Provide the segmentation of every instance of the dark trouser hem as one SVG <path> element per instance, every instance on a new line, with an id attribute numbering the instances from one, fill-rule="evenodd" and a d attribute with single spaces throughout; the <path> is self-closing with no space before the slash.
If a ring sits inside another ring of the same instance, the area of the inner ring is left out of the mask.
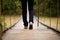
<path id="1" fill-rule="evenodd" d="M 28 22 L 24 22 L 24 26 L 27 27 L 28 26 Z"/>

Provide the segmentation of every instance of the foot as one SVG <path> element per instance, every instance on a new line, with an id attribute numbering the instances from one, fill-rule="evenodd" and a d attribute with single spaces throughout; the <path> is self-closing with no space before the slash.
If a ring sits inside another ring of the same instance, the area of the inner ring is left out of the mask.
<path id="1" fill-rule="evenodd" d="M 33 23 L 31 22 L 30 21 L 29 28 L 30 29 L 32 30 L 33 28 Z"/>
<path id="2" fill-rule="evenodd" d="M 27 29 L 28 27 L 28 22 L 24 23 L 24 29 Z"/>
<path id="3" fill-rule="evenodd" d="M 25 26 L 24 29 L 25 29 L 29 28 Z"/>

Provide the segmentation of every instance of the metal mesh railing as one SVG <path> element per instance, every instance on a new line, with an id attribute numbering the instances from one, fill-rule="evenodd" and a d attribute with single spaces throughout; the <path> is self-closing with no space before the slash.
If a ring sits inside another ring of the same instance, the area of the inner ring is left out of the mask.
<path id="1" fill-rule="evenodd" d="M 1 25 L 2 31 L 2 32 L 8 29 L 16 23 L 20 17 L 22 11 L 20 7 L 19 7 L 21 4 L 22 3 L 18 1 L 20 0 L 0 0 L 0 23 L 2 26 Z"/>
<path id="2" fill-rule="evenodd" d="M 60 11 L 59 13 L 60 9 L 60 2 L 59 4 L 60 0 L 37 0 L 39 1 L 34 1 L 36 2 L 35 5 L 36 8 L 35 9 L 34 8 L 36 17 L 38 17 L 38 21 L 37 26 L 39 23 L 39 21 L 44 24 L 56 30 L 60 31 Z M 37 7 L 37 5 L 38 5 L 38 6 Z M 38 11 L 37 12 L 37 10 L 38 10 Z M 38 15 L 36 15 L 36 14 L 37 14 Z"/>

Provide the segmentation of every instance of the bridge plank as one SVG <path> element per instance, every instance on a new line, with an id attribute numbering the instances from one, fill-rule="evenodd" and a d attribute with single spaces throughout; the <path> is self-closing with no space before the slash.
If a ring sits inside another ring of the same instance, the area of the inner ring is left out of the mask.
<path id="1" fill-rule="evenodd" d="M 2 40 L 60 40 L 60 36 L 58 35 L 53 31 L 40 24 L 38 28 L 37 25 L 37 21 L 34 17 L 34 22 L 33 27 L 34 25 L 33 30 L 25 29 L 24 28 L 22 20 L 22 17 L 20 21 L 19 19 L 19 22 L 15 25 L 16 26 L 6 32 L 4 36 L 3 35 Z"/>

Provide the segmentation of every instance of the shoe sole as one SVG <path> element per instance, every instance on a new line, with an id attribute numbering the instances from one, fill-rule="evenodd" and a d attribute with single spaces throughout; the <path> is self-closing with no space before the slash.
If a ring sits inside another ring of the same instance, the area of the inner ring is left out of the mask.
<path id="1" fill-rule="evenodd" d="M 30 25 L 29 28 L 31 31 L 33 29 L 33 25 Z"/>

